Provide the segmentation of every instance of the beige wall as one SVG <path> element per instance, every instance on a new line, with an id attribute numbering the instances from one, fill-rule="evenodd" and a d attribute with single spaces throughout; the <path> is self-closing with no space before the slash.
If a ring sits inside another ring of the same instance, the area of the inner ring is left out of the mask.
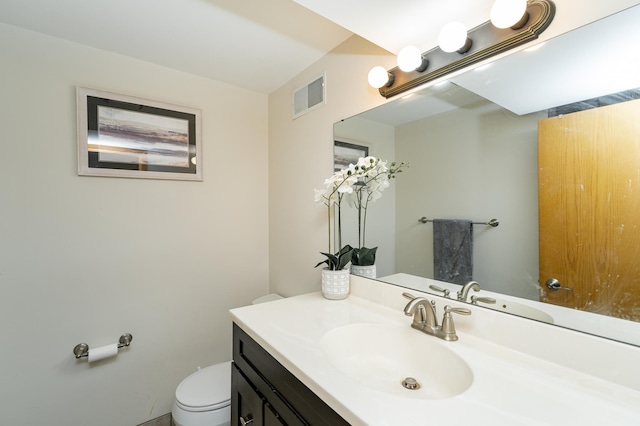
<path id="1" fill-rule="evenodd" d="M 227 309 L 245 304 L 268 291 L 267 156 L 267 96 L 127 58 L 0 24 L 0 51 L 2 59 L 0 86 L 0 330 L 2 341 L 0 361 L 0 425 L 135 425 L 169 412 L 177 383 L 197 368 L 231 358 L 231 323 Z M 75 85 L 84 86 L 202 109 L 204 182 L 81 177 L 76 173 Z M 134 335 L 131 347 L 105 363 L 88 365 L 86 359 L 76 361 L 71 349 L 83 341 L 94 347 L 113 343 L 126 331 Z"/>
<path id="2" fill-rule="evenodd" d="M 269 96 L 269 230 L 270 286 L 272 291 L 288 296 L 319 290 L 321 273 L 313 266 L 323 259 L 319 252 L 326 251 L 327 243 L 326 209 L 314 204 L 314 188 L 321 188 L 325 179 L 333 173 L 333 123 L 380 104 L 384 100 L 375 89 L 369 87 L 365 78 L 369 69 L 379 63 L 391 68 L 394 58 L 386 51 L 358 37 L 354 36 L 313 66 Z M 292 92 L 323 71 L 326 70 L 326 105 L 292 121 Z"/>

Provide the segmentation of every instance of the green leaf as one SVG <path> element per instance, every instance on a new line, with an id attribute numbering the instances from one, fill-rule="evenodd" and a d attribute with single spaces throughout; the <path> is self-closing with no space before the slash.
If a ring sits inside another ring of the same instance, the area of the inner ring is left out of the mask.
<path id="1" fill-rule="evenodd" d="M 352 255 L 351 260 L 353 265 L 362 266 L 369 266 L 375 264 L 375 260 L 377 248 L 378 247 L 370 248 L 363 247 L 358 249 L 358 248 L 354 249 Z"/>
<path id="2" fill-rule="evenodd" d="M 338 257 L 337 266 L 336 270 L 339 270 L 344 269 L 351 260 L 353 250 L 354 250 L 351 246 L 347 245 L 346 246 L 342 248 L 338 254 Z"/>
<path id="3" fill-rule="evenodd" d="M 335 255 L 327 253 L 321 252 L 327 259 L 318 263 L 315 267 L 317 267 L 323 264 L 326 264 L 329 270 L 339 270 L 344 269 L 351 260 L 353 249 L 350 245 L 346 245 L 337 253 Z"/>

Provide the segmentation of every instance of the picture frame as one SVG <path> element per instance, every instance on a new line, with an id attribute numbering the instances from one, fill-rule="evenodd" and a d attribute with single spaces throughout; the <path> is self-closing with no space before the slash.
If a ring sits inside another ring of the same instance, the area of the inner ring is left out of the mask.
<path id="1" fill-rule="evenodd" d="M 349 141 L 349 142 L 342 140 L 334 140 L 334 173 L 345 168 L 350 164 L 356 164 L 360 157 L 367 157 L 369 154 L 369 146 L 362 144 Z"/>
<path id="2" fill-rule="evenodd" d="M 202 168 L 201 112 L 197 109 L 77 86 L 76 90 L 77 104 L 77 132 L 78 176 L 95 176 L 203 181 Z"/>

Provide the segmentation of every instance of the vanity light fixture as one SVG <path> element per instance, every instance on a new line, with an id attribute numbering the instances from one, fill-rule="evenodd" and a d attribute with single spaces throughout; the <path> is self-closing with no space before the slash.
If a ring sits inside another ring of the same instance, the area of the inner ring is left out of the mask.
<path id="1" fill-rule="evenodd" d="M 502 29 L 510 28 L 515 29 L 520 29 L 526 24 L 529 18 L 529 14 L 527 11 L 527 0 L 496 0 L 491 9 L 490 16 L 491 23 L 496 27 Z"/>
<path id="2" fill-rule="evenodd" d="M 374 67 L 369 73 L 369 84 L 378 89 L 381 95 L 388 98 L 435 80 L 466 67 L 536 39 L 551 23 L 555 14 L 555 6 L 552 0 L 496 0 L 492 8 L 490 20 L 468 31 L 460 22 L 454 22 L 446 25 L 439 34 L 438 41 L 439 46 L 423 53 L 414 47 L 402 49 L 398 57 L 398 66 L 388 71 L 380 66 Z M 456 51 L 461 55 L 450 55 Z"/>
<path id="3" fill-rule="evenodd" d="M 429 64 L 429 62 L 427 58 L 423 56 L 419 49 L 415 46 L 405 46 L 399 53 L 397 58 L 398 68 L 403 71 L 408 72 L 413 71 L 422 72 L 426 70 Z"/>
<path id="4" fill-rule="evenodd" d="M 444 26 L 441 30 L 438 37 L 438 43 L 441 50 L 448 53 L 457 52 L 461 54 L 468 52 L 472 45 L 472 40 L 468 36 L 467 28 L 460 22 L 451 22 Z"/>
<path id="5" fill-rule="evenodd" d="M 387 71 L 384 67 L 380 66 L 375 66 L 369 71 L 368 78 L 369 85 L 373 87 L 378 89 L 391 86 L 394 82 L 395 78 L 393 74 Z"/>

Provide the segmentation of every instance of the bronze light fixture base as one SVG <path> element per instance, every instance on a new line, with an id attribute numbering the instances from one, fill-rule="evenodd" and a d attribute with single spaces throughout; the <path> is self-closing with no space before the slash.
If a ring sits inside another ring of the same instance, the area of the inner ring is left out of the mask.
<path id="1" fill-rule="evenodd" d="M 422 54 L 423 62 L 427 61 L 428 67 L 420 72 L 421 67 L 414 71 L 405 72 L 396 67 L 388 71 L 393 77 L 393 81 L 378 90 L 384 98 L 389 98 L 463 68 L 536 39 L 551 23 L 555 14 L 555 4 L 550 0 L 531 0 L 521 21 L 511 28 L 499 29 L 492 25 L 489 21 L 471 30 L 468 35 L 473 42 L 472 46 L 461 55 L 459 52 L 446 53 L 437 47 Z"/>

